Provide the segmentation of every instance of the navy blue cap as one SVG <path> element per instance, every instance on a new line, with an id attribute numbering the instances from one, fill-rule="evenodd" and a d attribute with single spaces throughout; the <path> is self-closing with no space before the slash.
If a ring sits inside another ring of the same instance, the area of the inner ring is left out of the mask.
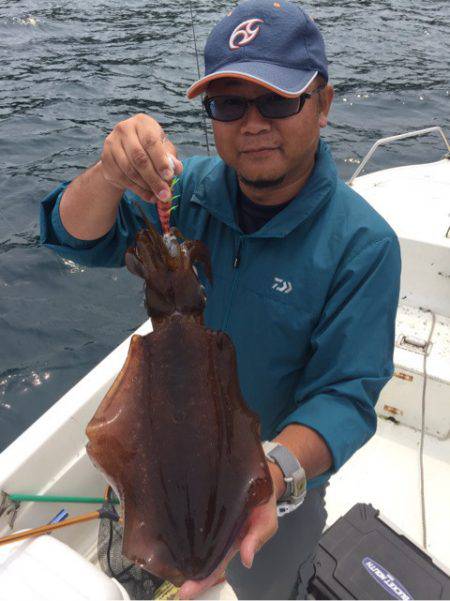
<path id="1" fill-rule="evenodd" d="M 319 73 L 328 82 L 327 62 L 323 38 L 312 18 L 307 15 L 299 6 L 284 0 L 247 0 L 242 2 L 215 26 L 207 40 L 204 53 L 205 61 L 205 76 L 193 84 L 187 92 L 188 98 L 193 98 L 203 92 L 210 81 L 223 77 L 235 77 L 257 83 L 277 93 L 287 97 L 295 97 L 302 93 Z"/>

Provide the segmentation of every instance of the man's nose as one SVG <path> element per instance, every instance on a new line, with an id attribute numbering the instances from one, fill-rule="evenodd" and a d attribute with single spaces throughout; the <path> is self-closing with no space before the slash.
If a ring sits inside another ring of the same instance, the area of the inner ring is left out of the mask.
<path id="1" fill-rule="evenodd" d="M 270 120 L 269 120 L 262 116 L 258 109 L 254 104 L 250 104 L 247 109 L 246 113 L 242 119 L 241 128 L 241 133 L 246 133 L 255 134 L 268 131 L 270 130 L 271 126 Z"/>

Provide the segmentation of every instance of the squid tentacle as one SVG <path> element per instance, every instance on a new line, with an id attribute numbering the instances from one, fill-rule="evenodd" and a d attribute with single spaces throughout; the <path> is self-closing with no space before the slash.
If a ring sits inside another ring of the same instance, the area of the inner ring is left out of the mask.
<path id="1" fill-rule="evenodd" d="M 198 262 L 202 263 L 204 267 L 206 276 L 212 285 L 213 279 L 212 270 L 210 258 L 208 249 L 204 243 L 198 240 L 186 240 L 182 245 L 183 248 L 186 249 L 191 263 Z"/>

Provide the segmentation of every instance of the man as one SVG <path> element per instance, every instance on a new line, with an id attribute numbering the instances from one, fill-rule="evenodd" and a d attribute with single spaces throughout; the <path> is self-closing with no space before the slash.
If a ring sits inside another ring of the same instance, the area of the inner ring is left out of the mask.
<path id="1" fill-rule="evenodd" d="M 205 75 L 187 91 L 190 99 L 204 92 L 204 106 L 212 121 L 218 158 L 193 157 L 181 163 L 159 124 L 147 115 L 137 115 L 118 124 L 106 139 L 100 162 L 44 199 L 42 207 L 42 241 L 65 256 L 90 265 L 123 265 L 123 255 L 143 222 L 133 204 L 136 198 L 158 224 L 154 201 L 170 199 L 169 183 L 175 172 L 180 176 L 172 219 L 186 237 L 206 241 L 211 255 L 215 286 L 207 288 L 206 325 L 228 332 L 236 347 L 241 388 L 248 405 L 260 415 L 263 439 L 279 443 L 265 446 L 275 490 L 272 500 L 251 512 L 246 529 L 218 570 L 205 581 L 185 583 L 180 597 L 192 597 L 211 585 L 228 565 L 227 577 L 241 599 L 305 597 L 316 545 L 325 523 L 324 490 L 328 479 L 376 430 L 375 404 L 380 391 L 392 374 L 392 357 L 400 266 L 399 248 L 395 234 L 380 216 L 339 179 L 328 147 L 320 138 L 333 99 L 322 37 L 313 21 L 297 6 L 284 1 L 247 0 L 220 21 L 209 36 L 205 49 Z"/>

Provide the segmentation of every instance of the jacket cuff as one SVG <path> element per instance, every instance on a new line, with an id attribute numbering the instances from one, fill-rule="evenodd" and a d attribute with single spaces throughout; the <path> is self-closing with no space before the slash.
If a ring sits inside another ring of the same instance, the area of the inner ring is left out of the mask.
<path id="1" fill-rule="evenodd" d="M 46 197 L 41 201 L 41 231 L 40 235 L 41 243 L 49 246 L 53 248 L 56 246 L 63 246 L 75 249 L 89 249 L 93 247 L 106 236 L 93 240 L 81 240 L 71 235 L 65 228 L 61 220 L 59 209 L 61 199 L 66 189 L 71 181 L 66 181 L 60 185 Z"/>
<path id="2" fill-rule="evenodd" d="M 331 395 L 324 393 L 316 396 L 304 402 L 294 411 L 287 416 L 279 425 L 276 430 L 278 435 L 288 425 L 297 423 L 311 428 L 321 436 L 327 445 L 332 455 L 333 465 L 327 472 L 311 480 L 308 484 L 310 488 L 318 485 L 328 480 L 331 475 L 337 472 L 346 461 L 362 446 L 372 437 L 376 429 L 376 415 L 373 409 L 361 413 L 352 405 L 350 400 L 341 398 L 337 395 Z M 336 436 L 336 432 L 340 433 L 339 439 Z"/>

